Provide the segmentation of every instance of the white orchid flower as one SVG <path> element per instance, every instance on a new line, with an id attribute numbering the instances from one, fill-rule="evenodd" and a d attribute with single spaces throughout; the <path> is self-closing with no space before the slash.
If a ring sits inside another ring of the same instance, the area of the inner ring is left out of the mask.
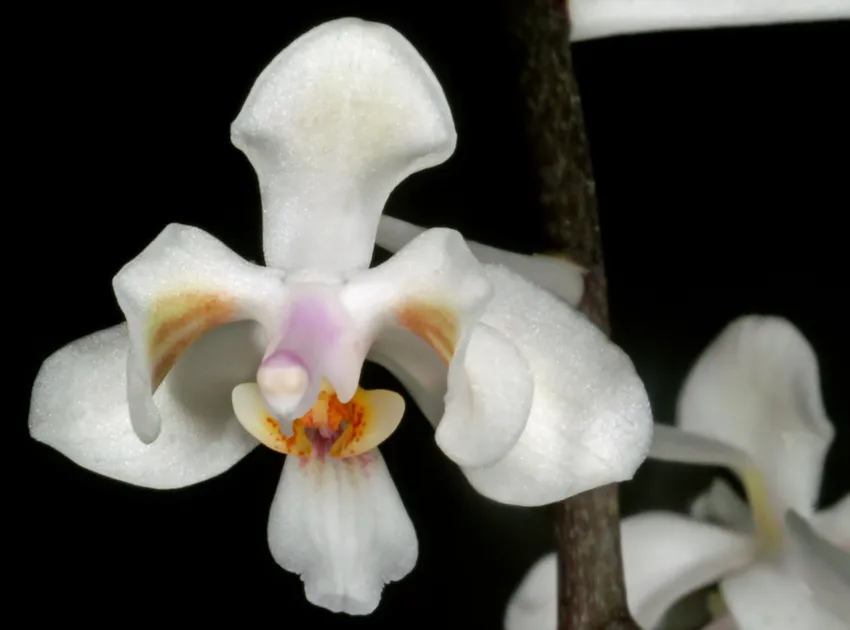
<path id="1" fill-rule="evenodd" d="M 256 169 L 262 194 L 265 268 L 245 261 L 212 236 L 196 228 L 171 224 L 114 278 L 114 290 L 127 323 L 73 342 L 45 360 L 35 382 L 29 421 L 31 434 L 85 468 L 124 482 L 157 489 L 185 487 L 223 473 L 260 443 L 287 456 L 267 527 L 271 554 L 282 567 L 302 576 L 308 601 L 333 611 L 364 615 L 376 609 L 383 586 L 411 572 L 418 555 L 416 534 L 377 447 L 399 426 L 404 400 L 394 392 L 361 390 L 358 383 L 365 358 L 387 365 L 413 393 L 435 425 L 437 443 L 482 493 L 501 501 L 525 505 L 559 500 L 594 486 L 631 477 L 648 451 L 652 426 L 648 398 L 628 358 L 583 317 L 550 294 L 501 267 L 480 265 L 456 231 L 436 228 L 417 236 L 384 264 L 368 270 L 381 210 L 392 189 L 409 174 L 446 160 L 455 147 L 454 121 L 438 81 L 411 44 L 390 26 L 344 18 L 310 30 L 279 54 L 259 77 L 232 127 L 232 139 Z"/>
<path id="2" fill-rule="evenodd" d="M 822 404 L 816 356 L 805 338 L 787 321 L 770 317 L 745 317 L 733 322 L 701 356 L 687 379 L 678 404 L 678 428 L 656 426 L 651 456 L 673 461 L 731 466 L 741 477 L 749 499 L 749 508 L 727 485 L 717 482 L 693 504 L 693 515 L 717 524 L 664 512 L 643 513 L 623 519 L 621 526 L 624 568 L 629 608 L 644 630 L 656 629 L 670 607 L 687 594 L 718 581 L 728 615 L 719 617 L 711 627 L 750 630 L 839 630 L 850 626 L 850 496 L 826 511 L 814 511 L 824 458 L 835 433 Z M 508 630 L 556 627 L 556 562 L 553 554 L 535 564 L 508 605 L 506 620 Z"/>
<path id="3" fill-rule="evenodd" d="M 850 567 L 847 554 L 817 536 L 802 518 L 792 512 L 787 519 L 789 533 L 795 544 L 786 557 L 775 561 L 753 563 L 756 553 L 753 539 L 749 536 L 670 512 L 644 512 L 625 518 L 621 523 L 621 539 L 628 606 L 639 626 L 645 630 L 671 626 L 662 623 L 665 614 L 680 597 L 721 579 L 727 614 L 721 614 L 702 630 L 844 630 L 848 627 L 847 602 Z M 505 630 L 555 630 L 557 626 L 557 555 L 551 552 L 534 564 L 509 600 L 505 618 Z"/>
<path id="4" fill-rule="evenodd" d="M 846 19 L 850 18 L 850 0 L 565 0 L 568 4 L 572 28 L 571 40 L 575 42 L 619 35 L 674 30 L 745 26 Z"/>

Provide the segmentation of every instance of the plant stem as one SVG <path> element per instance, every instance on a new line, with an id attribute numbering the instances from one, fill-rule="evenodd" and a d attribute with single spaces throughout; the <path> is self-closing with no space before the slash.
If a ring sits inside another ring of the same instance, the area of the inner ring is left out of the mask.
<path id="1" fill-rule="evenodd" d="M 568 11 L 564 0 L 514 0 L 511 24 L 519 38 L 523 55 L 521 83 L 531 150 L 539 180 L 539 199 L 545 218 L 547 236 L 555 249 L 589 270 L 580 310 L 605 332 L 609 333 L 606 285 L 594 182 L 579 95 L 570 53 Z M 558 630 L 637 630 L 627 607 L 621 555 L 618 485 L 612 484 L 581 493 L 559 504 L 556 510 L 556 526 L 559 547 L 558 594 Z"/>

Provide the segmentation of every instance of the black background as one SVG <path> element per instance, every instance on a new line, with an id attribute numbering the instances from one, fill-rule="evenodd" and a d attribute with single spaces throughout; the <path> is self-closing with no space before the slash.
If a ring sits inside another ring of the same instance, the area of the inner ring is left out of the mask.
<path id="1" fill-rule="evenodd" d="M 128 620 L 216 619 L 275 624 L 318 623 L 322 628 L 389 627 L 435 623 L 444 628 L 498 628 L 507 597 L 531 562 L 554 545 L 549 509 L 526 510 L 501 506 L 477 496 L 433 443 L 431 427 L 414 412 L 382 450 L 420 538 L 420 559 L 412 574 L 386 589 L 378 611 L 366 619 L 334 615 L 305 602 L 300 579 L 276 566 L 266 547 L 266 519 L 282 463 L 278 455 L 262 447 L 221 477 L 182 491 L 158 492 L 130 487 L 89 473 L 29 438 L 25 426 L 29 390 L 41 361 L 68 341 L 121 321 L 110 278 L 172 221 L 202 227 L 251 260 L 261 260 L 259 199 L 248 161 L 229 143 L 229 126 L 259 71 L 291 40 L 322 21 L 349 15 L 390 23 L 410 40 L 434 69 L 453 109 L 459 137 L 457 152 L 444 166 L 413 176 L 393 193 L 386 212 L 421 223 L 457 227 L 469 238 L 527 253 L 543 247 L 519 124 L 515 58 L 506 25 L 497 8 L 459 10 L 458 3 L 363 3 L 246 3 L 194 12 L 174 12 L 126 7 L 61 15 L 51 12 L 49 28 L 35 30 L 28 86 L 11 101 L 21 111 L 14 123 L 29 139 L 20 164 L 34 180 L 6 242 L 25 251 L 17 327 L 26 345 L 11 423 L 22 442 L 11 483 L 25 492 L 23 565 L 13 580 L 43 605 L 29 605 L 29 618 L 124 624 Z M 694 358 L 731 318 L 752 312 L 786 315 L 810 339 L 820 358 L 826 407 L 839 430 L 829 458 L 822 503 L 827 506 L 848 491 L 848 421 L 846 212 L 850 97 L 845 93 L 848 27 L 834 23 L 642 35 L 574 44 L 573 48 L 597 179 L 615 339 L 632 357 L 651 395 L 657 421 L 671 422 L 676 392 Z M 706 478 L 648 462 L 624 491 L 625 512 L 682 503 Z M 367 373 L 366 387 L 391 378 L 376 367 Z"/>

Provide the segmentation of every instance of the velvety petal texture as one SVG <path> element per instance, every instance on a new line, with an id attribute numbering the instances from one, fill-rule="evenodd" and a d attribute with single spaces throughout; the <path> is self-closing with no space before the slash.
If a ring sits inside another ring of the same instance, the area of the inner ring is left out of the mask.
<path id="1" fill-rule="evenodd" d="M 267 331 L 272 330 L 285 302 L 286 295 L 281 272 L 248 263 L 211 235 L 197 228 L 171 223 L 138 256 L 124 266 L 113 280 L 115 295 L 127 321 L 130 343 L 127 367 L 127 384 L 130 415 L 134 429 L 141 440 L 149 444 L 159 435 L 161 420 L 152 395 L 179 357 L 189 346 L 215 327 L 229 322 L 250 319 L 262 323 Z"/>
<path id="2" fill-rule="evenodd" d="M 570 0 L 569 6 L 572 29 L 571 40 L 575 42 L 617 35 L 674 30 L 758 25 L 845 19 L 850 18 L 850 4 L 844 0 Z"/>
<path id="3" fill-rule="evenodd" d="M 254 323 L 242 322 L 217 328 L 191 346 L 176 364 L 153 397 L 164 419 L 162 433 L 153 444 L 145 444 L 138 439 L 131 425 L 126 392 L 126 366 L 129 343 L 127 327 L 123 324 L 74 341 L 50 356 L 41 367 L 33 388 L 29 425 L 32 437 L 54 448 L 82 467 L 112 478 L 139 486 L 160 489 L 179 488 L 206 480 L 227 470 L 258 444 L 237 422 L 230 403 L 230 391 L 234 385 L 252 376 L 262 354 L 262 333 Z"/>
<path id="4" fill-rule="evenodd" d="M 648 453 L 653 427 L 650 405 L 646 392 L 628 356 L 587 319 L 550 293 L 528 282 L 505 267 L 487 265 L 487 274 L 494 287 L 494 296 L 481 320 L 515 345 L 528 364 L 534 379 L 534 395 L 529 419 L 516 445 L 501 459 L 491 465 L 463 470 L 476 491 L 497 501 L 526 506 L 547 504 L 600 485 L 631 478 Z"/>
<path id="5" fill-rule="evenodd" d="M 543 505 L 603 484 L 630 478 L 646 456 L 652 432 L 651 410 L 645 390 L 628 357 L 585 318 L 556 297 L 501 266 L 485 265 L 486 274 L 495 291 L 473 334 L 473 340 L 480 335 L 482 352 L 468 355 L 464 364 L 467 374 L 479 373 L 479 382 L 505 383 L 505 387 L 479 388 L 479 400 L 487 400 L 494 408 L 519 409 L 521 388 L 517 387 L 525 363 L 534 383 L 528 420 L 516 443 L 499 460 L 479 466 L 461 466 L 475 489 L 493 500 L 516 505 Z M 441 400 L 447 393 L 445 381 L 436 374 L 437 365 L 419 361 L 415 344 L 399 345 L 393 352 L 378 340 L 371 358 L 388 368 L 402 382 L 437 429 L 439 438 L 441 417 L 452 405 Z M 511 358 L 510 343 L 521 361 Z M 483 352 L 487 346 L 503 350 Z"/>
<path id="6" fill-rule="evenodd" d="M 503 250 L 487 245 L 468 240 L 467 244 L 472 252 L 481 263 L 503 265 L 541 287 L 550 291 L 574 307 L 578 306 L 584 291 L 584 268 L 566 259 L 548 255 L 525 255 Z M 395 252 L 427 228 L 422 227 L 384 214 L 379 223 L 377 235 L 377 244 L 391 252 Z"/>
<path id="7" fill-rule="evenodd" d="M 789 321 L 777 317 L 747 316 L 733 321 L 702 354 L 688 375 L 678 402 L 677 424 L 683 430 L 731 445 L 748 454 L 762 476 L 778 520 L 789 507 L 805 515 L 812 515 L 820 486 L 824 458 L 834 436 L 834 429 L 825 412 L 821 392 L 817 359 L 809 343 Z"/>
<path id="8" fill-rule="evenodd" d="M 342 295 L 343 302 L 358 324 L 361 338 L 374 340 L 372 359 L 421 376 L 440 389 L 434 395 L 446 399 L 436 431 L 436 441 L 448 456 L 461 465 L 481 466 L 501 458 L 517 442 L 529 416 L 533 386 L 532 375 L 526 362 L 513 343 L 497 331 L 477 325 L 492 295 L 491 284 L 484 269 L 473 256 L 457 231 L 434 227 L 415 237 L 387 262 L 375 268 L 353 275 Z M 434 361 L 434 354 L 443 364 Z"/>
<path id="9" fill-rule="evenodd" d="M 283 473 L 272 505 L 268 527 L 268 540 L 273 557 L 285 569 L 301 575 L 307 599 L 312 603 L 332 611 L 358 615 L 370 614 L 377 607 L 384 584 L 403 578 L 414 568 L 418 554 L 418 543 L 414 529 L 379 451 L 375 449 L 361 456 L 343 459 L 328 457 L 301 458 L 293 456 L 286 457 Z"/>
<path id="10" fill-rule="evenodd" d="M 456 135 L 449 106 L 434 74 L 413 46 L 391 26 L 345 17 L 322 24 L 301 36 L 273 59 L 255 83 L 231 129 L 233 144 L 245 153 L 257 173 L 263 205 L 263 245 L 267 265 L 288 270 L 307 269 L 341 273 L 368 267 L 380 214 L 391 190 L 410 174 L 445 161 L 455 149 Z"/>

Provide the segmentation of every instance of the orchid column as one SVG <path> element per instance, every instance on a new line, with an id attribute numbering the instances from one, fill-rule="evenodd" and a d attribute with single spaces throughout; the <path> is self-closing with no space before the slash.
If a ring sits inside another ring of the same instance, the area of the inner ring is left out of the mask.
<path id="1" fill-rule="evenodd" d="M 605 276 L 599 231 L 595 187 L 577 85 L 573 73 L 569 44 L 570 26 L 567 4 L 541 0 L 516 1 L 516 16 L 511 16 L 525 53 L 524 68 L 521 80 L 527 114 L 527 124 L 540 182 L 539 199 L 547 220 L 547 233 L 555 249 L 586 269 L 584 290 L 579 308 L 604 332 L 609 333 Z M 636 628 L 627 607 L 620 545 L 618 492 L 616 483 L 593 489 L 565 500 L 556 512 L 559 547 L 558 628 L 562 630 L 613 630 L 617 628 Z"/>

